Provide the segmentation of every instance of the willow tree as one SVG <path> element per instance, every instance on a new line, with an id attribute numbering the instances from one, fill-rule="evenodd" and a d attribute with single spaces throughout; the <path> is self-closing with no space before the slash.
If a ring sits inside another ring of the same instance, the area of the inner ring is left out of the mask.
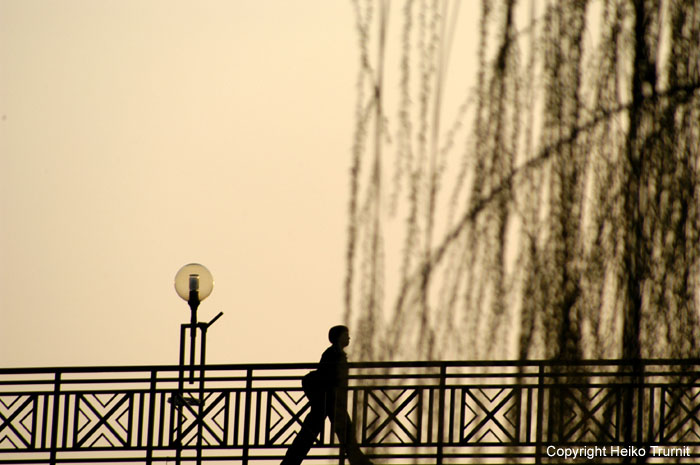
<path id="1" fill-rule="evenodd" d="M 482 0 L 480 4 L 445 0 L 406 0 L 398 6 L 385 0 L 354 0 L 359 53 L 356 120 L 351 166 L 345 318 L 356 330 L 361 358 L 548 358 L 568 360 L 589 357 L 629 358 L 697 355 L 700 262 L 700 197 L 698 189 L 700 153 L 700 1 L 650 0 L 547 1 Z M 450 69 L 467 58 L 454 52 L 463 18 L 478 15 L 476 66 L 460 95 L 446 94 L 445 81 Z"/>

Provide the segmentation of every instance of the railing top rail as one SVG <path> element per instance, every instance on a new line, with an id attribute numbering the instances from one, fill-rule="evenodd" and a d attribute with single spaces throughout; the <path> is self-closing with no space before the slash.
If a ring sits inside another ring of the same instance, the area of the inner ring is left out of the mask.
<path id="1" fill-rule="evenodd" d="M 357 362 L 348 363 L 350 368 L 451 368 L 460 367 L 465 368 L 476 367 L 581 367 L 648 366 L 685 366 L 700 365 L 700 358 L 688 358 L 686 359 L 642 359 L 634 360 L 612 359 L 592 359 L 568 361 L 554 360 L 481 360 L 411 361 Z M 90 373 L 99 372 L 103 373 L 168 371 L 177 372 L 182 368 L 177 365 L 135 365 L 131 366 L 83 366 L 61 367 L 34 367 L 0 368 L 0 375 L 77 373 Z M 208 364 L 204 368 L 211 371 L 245 371 L 311 369 L 316 367 L 317 363 L 306 362 L 302 363 L 270 363 L 248 364 Z M 199 370 L 201 366 L 197 365 L 193 368 Z"/>

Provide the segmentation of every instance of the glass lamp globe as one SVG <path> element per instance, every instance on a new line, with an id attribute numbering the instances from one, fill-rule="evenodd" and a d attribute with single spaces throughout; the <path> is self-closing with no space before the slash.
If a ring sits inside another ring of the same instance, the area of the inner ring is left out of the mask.
<path id="1" fill-rule="evenodd" d="M 189 301 L 190 291 L 194 290 L 198 291 L 199 300 L 200 302 L 207 298 L 213 290 L 214 282 L 212 275 L 208 269 L 200 264 L 192 263 L 184 266 L 177 272 L 174 283 L 177 294 L 186 301 Z"/>

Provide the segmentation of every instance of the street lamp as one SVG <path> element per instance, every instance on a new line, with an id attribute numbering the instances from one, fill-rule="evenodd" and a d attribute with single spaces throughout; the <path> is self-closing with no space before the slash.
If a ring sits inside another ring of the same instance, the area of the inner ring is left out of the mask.
<path id="1" fill-rule="evenodd" d="M 211 293 L 214 285 L 214 281 L 212 275 L 208 269 L 201 264 L 191 263 L 180 268 L 175 277 L 174 283 L 177 294 L 184 300 L 188 302 L 191 312 L 191 316 L 189 325 L 181 324 L 180 352 L 180 364 L 184 366 L 184 360 L 185 332 L 189 327 L 190 333 L 190 383 L 194 383 L 194 373 L 196 340 L 197 328 L 201 329 L 202 333 L 202 338 L 200 352 L 201 364 L 204 365 L 205 357 L 206 331 L 210 325 L 214 323 L 224 312 L 220 312 L 214 319 L 207 323 L 202 323 L 197 321 L 197 310 L 201 301 L 205 300 Z"/>
<path id="2" fill-rule="evenodd" d="M 200 302 L 210 295 L 213 289 L 214 281 L 211 273 L 207 268 L 200 264 L 192 263 L 183 266 L 177 273 L 175 277 L 175 288 L 178 295 L 192 305 L 193 292 L 197 301 Z"/>

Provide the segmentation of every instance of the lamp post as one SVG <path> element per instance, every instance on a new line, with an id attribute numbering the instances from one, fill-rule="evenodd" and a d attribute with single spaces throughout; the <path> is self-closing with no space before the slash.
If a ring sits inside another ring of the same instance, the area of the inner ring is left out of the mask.
<path id="1" fill-rule="evenodd" d="M 211 293 L 214 285 L 214 281 L 212 275 L 208 269 L 200 264 L 192 263 L 184 266 L 176 273 L 174 285 L 177 293 L 182 299 L 187 301 L 191 311 L 190 326 L 190 364 L 191 370 L 190 379 L 190 383 L 193 383 L 194 373 L 195 357 L 196 337 L 198 324 L 197 317 L 197 310 L 201 301 L 205 300 Z M 184 355 L 184 334 L 181 332 L 180 351 Z M 203 333 L 201 356 L 203 362 L 205 337 Z M 206 326 L 213 323 L 222 314 L 220 314 Z M 206 327 L 202 327 L 203 332 L 206 331 Z"/>
<path id="2" fill-rule="evenodd" d="M 181 325 L 180 336 L 180 343 L 178 392 L 174 394 L 170 401 L 174 403 L 174 407 L 182 411 L 197 406 L 197 464 L 201 464 L 204 395 L 206 340 L 207 329 L 224 313 L 220 311 L 210 322 L 198 322 L 197 315 L 198 305 L 212 293 L 214 282 L 213 277 L 207 268 L 197 263 L 192 263 L 184 266 L 177 272 L 174 283 L 176 292 L 183 300 L 187 301 L 191 311 L 190 322 Z M 199 394 L 198 398 L 184 395 L 184 376 L 186 333 L 189 328 L 190 334 L 190 371 L 189 384 L 194 384 L 196 338 L 198 329 L 202 332 L 200 344 L 200 357 Z M 182 439 L 182 425 L 183 419 L 182 414 L 178 414 L 176 444 L 177 442 L 176 464 L 181 463 Z"/>

